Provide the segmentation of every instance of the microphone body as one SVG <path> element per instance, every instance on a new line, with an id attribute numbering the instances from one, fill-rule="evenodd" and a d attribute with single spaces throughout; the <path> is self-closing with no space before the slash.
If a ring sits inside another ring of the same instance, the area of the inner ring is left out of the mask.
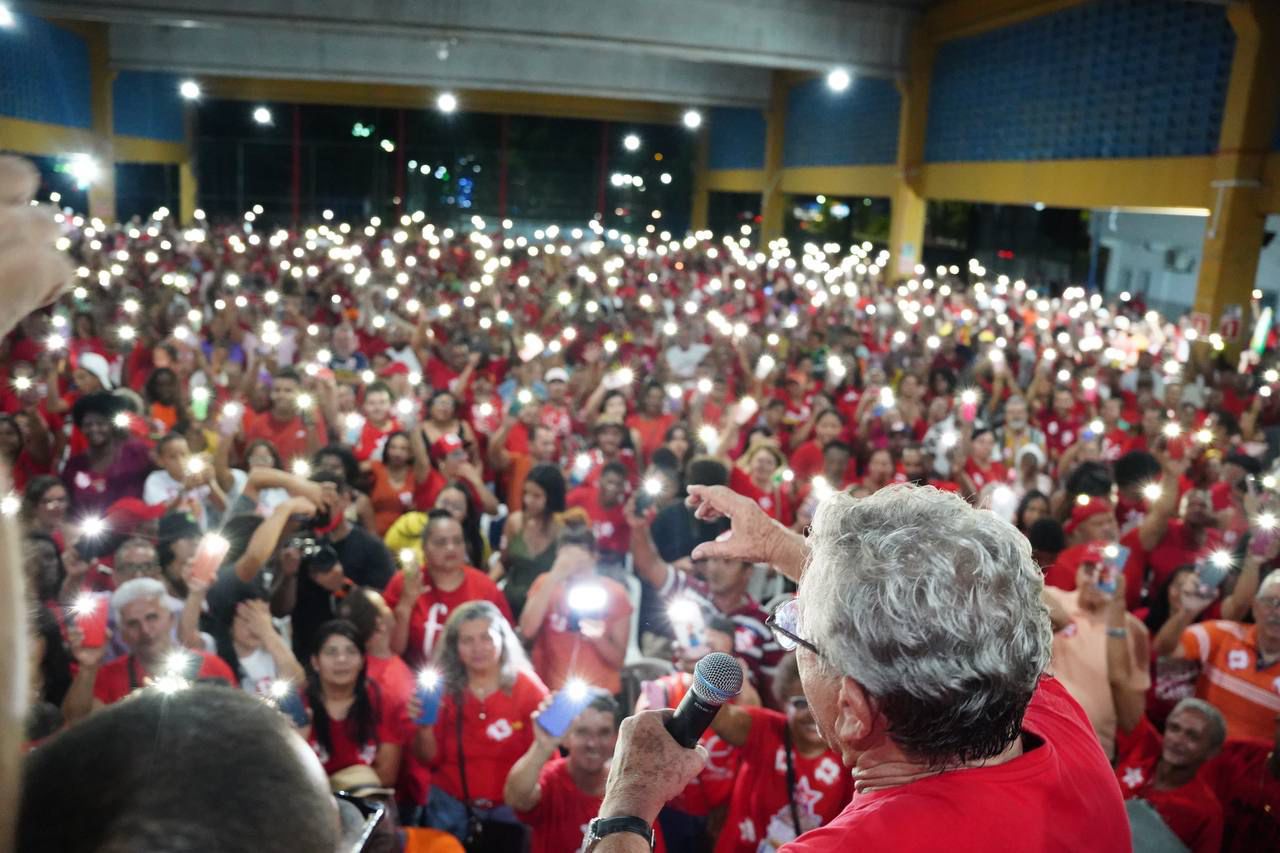
<path id="1" fill-rule="evenodd" d="M 726 653 L 713 652 L 700 660 L 694 670 L 692 684 L 665 727 L 675 741 L 685 748 L 694 748 L 722 706 L 740 692 L 742 684 L 742 670 L 736 659 Z"/>

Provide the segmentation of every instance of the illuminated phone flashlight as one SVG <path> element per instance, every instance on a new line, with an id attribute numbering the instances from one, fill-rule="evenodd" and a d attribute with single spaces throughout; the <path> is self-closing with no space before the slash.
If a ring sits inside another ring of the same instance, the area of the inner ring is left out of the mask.
<path id="1" fill-rule="evenodd" d="M 967 389 L 961 393 L 961 401 L 963 405 L 975 406 L 978 401 L 978 396 L 976 391 L 972 389 Z M 882 389 L 882 398 L 883 396 L 883 390 L 889 390 L 887 389 Z"/>
<path id="2" fill-rule="evenodd" d="M 191 661 L 191 657 L 187 652 L 179 650 L 174 650 L 167 655 L 163 664 L 164 673 L 171 675 L 182 675 Z"/>
<path id="3" fill-rule="evenodd" d="M 753 417 L 759 409 L 758 403 L 752 396 L 748 396 L 741 399 L 738 403 L 735 416 L 735 420 L 742 426 Z"/>
<path id="4" fill-rule="evenodd" d="M 1179 437 L 1183 431 L 1178 423 L 1169 422 L 1171 423 L 1166 423 L 1162 429 L 1162 434 L 1167 438 L 1171 439 Z"/>
<path id="5" fill-rule="evenodd" d="M 577 454 L 575 458 L 573 467 L 574 475 L 580 479 L 586 476 L 592 468 L 592 460 L 590 455 L 586 452 Z"/>
<path id="6" fill-rule="evenodd" d="M 1110 544 L 1104 547 L 1103 552 L 1104 555 L 1107 559 L 1112 560 L 1116 559 L 1119 555 L 1119 547 L 1114 544 Z"/>
<path id="7" fill-rule="evenodd" d="M 494 412 L 494 406 L 488 402 L 484 402 L 479 405 L 477 409 L 478 413 L 481 418 L 488 418 L 492 416 Z"/>
<path id="8" fill-rule="evenodd" d="M 587 681 L 578 677 L 570 677 L 565 682 L 562 689 L 568 698 L 576 703 L 582 703 L 588 696 L 592 687 Z"/>
<path id="9" fill-rule="evenodd" d="M 1254 522 L 1256 528 L 1262 531 L 1270 531 L 1275 529 L 1278 523 L 1276 515 L 1270 512 L 1264 512 L 1257 515 Z"/>
<path id="10" fill-rule="evenodd" d="M 569 589 L 566 600 L 569 609 L 581 615 L 593 615 L 603 613 L 608 603 L 608 594 L 606 589 L 598 583 L 584 582 L 575 585 Z"/>
<path id="11" fill-rule="evenodd" d="M 625 385 L 630 385 L 634 380 L 634 374 L 630 367 L 625 367 L 618 369 L 615 373 L 615 377 L 617 382 L 620 386 Z"/>
<path id="12" fill-rule="evenodd" d="M 1197 443 L 1206 445 L 1214 443 L 1214 436 L 1212 430 L 1206 428 L 1202 428 L 1194 433 L 1194 438 Z"/>
<path id="13" fill-rule="evenodd" d="M 1100 419 L 1095 419 L 1089 423 L 1088 428 L 1091 433 L 1096 436 L 1102 435 L 1105 430 L 1105 423 Z"/>
<path id="14" fill-rule="evenodd" d="M 345 427 L 350 431 L 358 430 L 362 428 L 365 422 L 364 417 L 358 413 L 353 412 L 347 414 L 344 418 Z"/>
<path id="15" fill-rule="evenodd" d="M 604 341 L 603 346 L 604 352 L 611 355 L 616 353 L 618 349 L 618 342 L 611 338 Z"/>
<path id="16" fill-rule="evenodd" d="M 533 399 L 533 393 L 528 389 L 521 389 L 517 395 L 517 400 L 522 406 L 530 404 Z"/>
<path id="17" fill-rule="evenodd" d="M 1176 376 L 1181 370 L 1181 365 L 1175 360 L 1170 359 L 1164 362 L 1163 367 L 1164 373 L 1170 376 Z"/>
<path id="18" fill-rule="evenodd" d="M 307 478 L 311 475 L 311 465 L 304 459 L 299 458 L 294 460 L 291 466 L 291 471 L 296 477 Z"/>
<path id="19" fill-rule="evenodd" d="M 122 308 L 126 313 L 131 315 L 140 310 L 140 305 L 136 299 L 128 298 L 122 304 Z"/>
<path id="20" fill-rule="evenodd" d="M 228 420 L 235 420 L 240 418 L 243 413 L 243 407 L 239 403 L 232 401 L 224 405 L 222 411 L 222 417 Z"/>
<path id="21" fill-rule="evenodd" d="M 812 493 L 818 501 L 824 500 L 834 494 L 834 489 L 827 479 L 821 475 L 813 477 L 812 484 Z"/>
<path id="22" fill-rule="evenodd" d="M 705 425 L 699 428 L 697 435 L 699 440 L 707 450 L 708 453 L 714 454 L 718 448 L 719 436 L 715 428 L 709 425 Z"/>
<path id="23" fill-rule="evenodd" d="M 709 394 L 712 390 L 713 384 L 711 379 L 703 377 L 697 381 L 696 386 L 698 393 L 704 395 Z"/>
<path id="24" fill-rule="evenodd" d="M 376 381 L 376 374 L 371 370 L 367 369 L 361 372 L 360 377 L 363 383 L 370 384 Z"/>
<path id="25" fill-rule="evenodd" d="M 314 400 L 311 394 L 304 392 L 298 394 L 296 398 L 296 404 L 298 408 L 305 411 L 311 409 L 314 403 Z"/>
<path id="26" fill-rule="evenodd" d="M 657 498 L 661 494 L 663 487 L 663 482 L 661 478 L 656 476 L 652 476 L 645 479 L 642 487 L 646 495 L 652 498 Z"/>
<path id="27" fill-rule="evenodd" d="M 131 341 L 135 339 L 136 335 L 136 330 L 131 326 L 127 325 L 123 325 L 118 328 L 117 333 L 120 340 L 125 341 Z"/>
<path id="28" fill-rule="evenodd" d="M 939 437 L 939 446 L 943 451 L 948 450 L 954 447 L 958 444 L 959 438 L 958 433 L 953 430 L 949 430 L 942 433 Z"/>
<path id="29" fill-rule="evenodd" d="M 45 340 L 45 346 L 48 351 L 55 352 L 66 348 L 66 339 L 62 334 L 54 333 L 47 336 Z"/>
<path id="30" fill-rule="evenodd" d="M 416 554 L 414 550 L 410 548 L 403 548 L 398 551 L 399 562 L 404 566 L 416 565 Z"/>
<path id="31" fill-rule="evenodd" d="M 186 464 L 186 472 L 190 475 L 201 475 L 206 469 L 206 464 L 202 458 L 198 457 L 190 457 Z"/>
<path id="32" fill-rule="evenodd" d="M 776 367 L 776 361 L 771 355 L 767 354 L 762 355 L 757 363 L 755 374 L 758 379 L 763 379 L 773 372 Z"/>
<path id="33" fill-rule="evenodd" d="M 402 398 L 397 402 L 396 407 L 398 413 L 402 416 L 408 417 L 415 411 L 416 405 L 415 401 L 409 398 Z"/>
<path id="34" fill-rule="evenodd" d="M 19 392 L 25 392 L 29 390 L 33 387 L 33 382 L 28 376 L 18 376 L 13 382 L 14 389 Z"/>
<path id="35" fill-rule="evenodd" d="M 430 667 L 425 667 L 418 671 L 416 678 L 417 684 L 419 688 L 425 691 L 434 691 L 441 681 L 441 676 L 438 670 Z"/>
<path id="36" fill-rule="evenodd" d="M 890 408 L 894 406 L 895 402 L 895 396 L 892 388 L 886 387 L 880 388 L 879 395 L 879 404 L 886 408 Z"/>
<path id="37" fill-rule="evenodd" d="M 0 499 L 0 515 L 12 517 L 17 515 L 20 511 L 22 506 L 22 500 L 17 494 L 10 492 Z"/>
<path id="38" fill-rule="evenodd" d="M 207 387 L 199 386 L 192 389 L 191 394 L 192 401 L 195 403 L 207 403 L 210 398 L 210 392 Z"/>
<path id="39" fill-rule="evenodd" d="M 272 681 L 268 689 L 268 698 L 274 702 L 278 702 L 287 696 L 292 686 L 291 681 L 284 679 L 277 679 Z"/>
<path id="40" fill-rule="evenodd" d="M 70 608 L 73 616 L 80 617 L 88 617 L 96 614 L 99 606 L 99 599 L 92 593 L 86 592 L 82 592 L 75 599 Z"/>
<path id="41" fill-rule="evenodd" d="M 694 640 L 698 631 L 705 624 L 702 609 L 691 597 L 681 596 L 674 599 L 667 608 L 668 619 L 675 630 L 680 644 L 686 648 L 695 645 Z"/>
<path id="42" fill-rule="evenodd" d="M 1077 496 L 1076 503 L 1080 506 L 1088 506 L 1092 499 L 1090 495 L 1085 494 L 1081 494 Z"/>
<path id="43" fill-rule="evenodd" d="M 1228 569 L 1232 566 L 1233 560 L 1232 554 L 1228 551 L 1224 550 L 1219 550 L 1212 552 L 1209 558 L 1212 564 L 1219 569 Z"/>
<path id="44" fill-rule="evenodd" d="M 1269 383 L 1274 383 L 1280 380 L 1280 371 L 1273 368 L 1265 371 L 1263 375 L 1264 380 Z"/>
<path id="45" fill-rule="evenodd" d="M 173 330 L 172 335 L 174 339 L 185 343 L 191 340 L 192 334 L 189 328 L 183 325 L 178 325 Z"/>
<path id="46" fill-rule="evenodd" d="M 1264 398 L 1269 398 L 1272 394 L 1272 390 L 1270 385 L 1264 385 L 1258 389 L 1259 395 Z"/>
<path id="47" fill-rule="evenodd" d="M 1158 483 L 1150 483 L 1143 487 L 1142 492 L 1143 497 L 1149 501 L 1154 501 L 1159 499 L 1163 492 L 1162 486 Z"/>
<path id="48" fill-rule="evenodd" d="M 85 537 L 91 539 L 99 537 L 105 533 L 107 529 L 106 521 L 102 518 L 97 516 L 90 516 L 81 521 L 80 526 L 80 533 Z"/>
<path id="49" fill-rule="evenodd" d="M 683 389 L 680 385 L 672 383 L 666 386 L 666 392 L 669 397 L 675 400 L 680 400 L 683 396 Z"/>
<path id="50" fill-rule="evenodd" d="M 1058 381 L 1065 383 L 1070 381 L 1071 377 L 1071 373 L 1068 369 L 1064 368 L 1058 372 L 1057 377 Z"/>

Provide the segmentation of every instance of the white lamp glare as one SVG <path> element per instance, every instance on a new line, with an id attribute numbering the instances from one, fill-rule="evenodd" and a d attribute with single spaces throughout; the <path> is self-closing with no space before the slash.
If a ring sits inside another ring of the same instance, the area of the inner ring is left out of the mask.
<path id="1" fill-rule="evenodd" d="M 626 150 L 633 152 L 639 150 L 641 145 L 641 141 L 638 135 L 632 133 L 625 136 L 623 141 L 623 145 Z"/>
<path id="2" fill-rule="evenodd" d="M 683 122 L 685 126 L 690 129 L 697 129 L 702 124 L 702 116 L 700 112 L 696 110 L 690 109 L 683 114 Z"/>
<path id="3" fill-rule="evenodd" d="M 456 111 L 458 104 L 456 96 L 449 92 L 443 92 L 437 97 L 436 104 L 438 109 L 444 113 L 452 113 Z"/>
<path id="4" fill-rule="evenodd" d="M 202 93 L 199 84 L 194 80 L 189 79 L 184 81 L 180 84 L 179 91 L 182 98 L 189 101 L 193 101 L 199 99 Z"/>
<path id="5" fill-rule="evenodd" d="M 837 67 L 831 70 L 827 76 L 827 86 L 834 92 L 843 92 L 851 85 L 851 75 L 846 69 Z"/>
<path id="6" fill-rule="evenodd" d="M 8 5 L 0 4 L 0 28 L 5 29 L 16 27 L 16 18 Z"/>
<path id="7" fill-rule="evenodd" d="M 253 119 L 257 124 L 264 125 L 270 125 L 273 121 L 272 113 L 267 107 L 263 106 L 256 107 L 252 114 Z"/>

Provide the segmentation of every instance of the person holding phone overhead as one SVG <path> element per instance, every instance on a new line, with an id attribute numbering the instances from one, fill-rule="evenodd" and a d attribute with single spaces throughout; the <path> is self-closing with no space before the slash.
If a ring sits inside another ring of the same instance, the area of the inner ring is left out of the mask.
<path id="1" fill-rule="evenodd" d="M 509 806 L 504 805 L 503 785 L 509 771 L 533 741 L 532 715 L 547 694 L 505 617 L 492 601 L 473 601 L 456 608 L 445 623 L 432 668 L 419 674 L 419 686 L 408 708 L 419 729 L 413 746 L 417 758 L 433 768 L 433 784 L 427 800 L 426 825 L 466 838 L 470 813 L 483 820 L 517 824 L 517 819 Z"/>

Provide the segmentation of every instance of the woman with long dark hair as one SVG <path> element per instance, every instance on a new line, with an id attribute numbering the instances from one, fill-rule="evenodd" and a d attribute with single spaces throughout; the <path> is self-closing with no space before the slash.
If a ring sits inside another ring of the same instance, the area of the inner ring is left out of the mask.
<path id="1" fill-rule="evenodd" d="M 21 518 L 28 533 L 39 533 L 52 537 L 57 544 L 59 552 L 65 548 L 65 528 L 70 503 L 68 490 L 59 478 L 51 475 L 41 475 L 31 479 L 23 496 Z"/>
<path id="2" fill-rule="evenodd" d="M 414 509 L 414 497 L 417 485 L 414 468 L 414 456 L 409 435 L 400 429 L 387 434 L 379 459 L 366 463 L 372 478 L 369 496 L 374 516 L 376 533 L 379 537 L 384 537 L 393 524 L 401 515 Z"/>
<path id="3" fill-rule="evenodd" d="M 495 580 L 505 578 L 504 592 L 515 616 L 518 620 L 530 587 L 538 577 L 550 570 L 556 555 L 556 541 L 561 528 L 556 516 L 564 511 L 566 503 L 566 483 L 559 468 L 549 464 L 540 464 L 531 469 L 524 484 L 521 510 L 514 513 L 506 520 L 500 545 L 501 559 L 491 574 Z"/>
<path id="4" fill-rule="evenodd" d="M 397 778 L 401 749 L 398 721 L 393 718 L 376 688 L 367 681 L 363 642 L 354 624 L 344 620 L 332 620 L 322 625 L 316 634 L 316 652 L 309 662 L 305 698 L 311 720 L 301 731 L 317 755 L 329 776 L 349 766 L 360 764 L 372 766 L 383 785 L 392 786 Z"/>

